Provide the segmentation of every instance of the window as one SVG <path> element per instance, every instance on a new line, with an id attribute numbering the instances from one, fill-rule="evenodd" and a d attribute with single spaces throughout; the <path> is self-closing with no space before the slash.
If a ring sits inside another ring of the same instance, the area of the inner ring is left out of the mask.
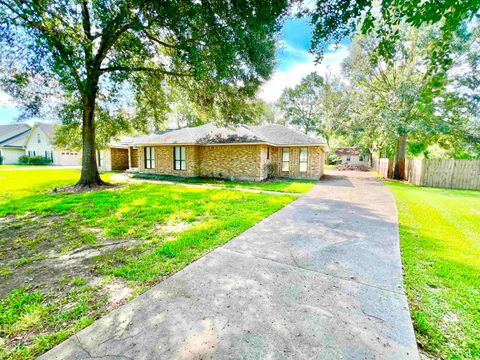
<path id="1" fill-rule="evenodd" d="M 308 154 L 308 149 L 306 148 L 302 148 L 300 149 L 299 158 L 299 171 L 302 172 L 307 172 Z"/>
<path id="2" fill-rule="evenodd" d="M 29 157 L 36 156 L 36 154 L 35 150 L 31 151 L 33 150 L 29 150 L 28 153 L 28 155 Z"/>
<path id="3" fill-rule="evenodd" d="M 186 170 L 186 148 L 182 146 L 183 147 L 174 147 L 174 169 L 177 170 Z"/>
<path id="4" fill-rule="evenodd" d="M 144 150 L 145 164 L 145 168 L 148 169 L 153 169 L 154 167 L 155 158 L 154 157 L 154 148 L 152 147 L 145 147 Z"/>
<path id="5" fill-rule="evenodd" d="M 348 162 L 350 162 L 351 158 L 349 157 L 347 157 L 346 160 Z"/>
<path id="6" fill-rule="evenodd" d="M 40 143 L 41 143 L 41 137 L 40 133 L 37 133 L 37 142 Z"/>
<path id="7" fill-rule="evenodd" d="M 360 156 L 359 159 L 360 162 L 363 162 L 364 158 L 363 160 L 363 156 Z"/>
<path id="8" fill-rule="evenodd" d="M 105 155 L 103 151 L 97 151 L 97 161 L 98 167 L 104 167 L 105 165 Z"/>
<path id="9" fill-rule="evenodd" d="M 45 158 L 48 159 L 53 162 L 53 151 L 51 151 L 45 150 Z"/>
<path id="10" fill-rule="evenodd" d="M 267 160 L 271 159 L 270 158 L 270 147 L 267 147 Z"/>
<path id="11" fill-rule="evenodd" d="M 290 149 L 288 148 L 283 148 L 282 151 L 282 171 L 287 172 L 289 171 L 289 167 Z"/>

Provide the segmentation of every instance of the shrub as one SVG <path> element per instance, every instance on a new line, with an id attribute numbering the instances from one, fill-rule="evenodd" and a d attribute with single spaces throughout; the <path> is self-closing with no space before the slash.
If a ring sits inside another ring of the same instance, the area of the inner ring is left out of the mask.
<path id="1" fill-rule="evenodd" d="M 3 158 L 4 160 L 3 156 L 0 156 L 0 165 L 4 164 L 3 163 Z"/>
<path id="2" fill-rule="evenodd" d="M 273 178 L 277 177 L 278 171 L 278 167 L 276 163 L 272 162 L 271 162 L 266 165 L 267 173 L 267 178 Z"/>
<path id="3" fill-rule="evenodd" d="M 19 163 L 25 165 L 47 165 L 52 163 L 52 160 L 48 158 L 41 156 L 28 156 L 24 155 L 19 158 Z"/>

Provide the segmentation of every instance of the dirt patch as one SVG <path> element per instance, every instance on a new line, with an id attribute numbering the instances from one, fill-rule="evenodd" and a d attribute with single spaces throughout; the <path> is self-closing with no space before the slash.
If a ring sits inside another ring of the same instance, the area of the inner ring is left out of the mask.
<path id="1" fill-rule="evenodd" d="M 93 187 L 79 186 L 73 185 L 64 187 L 56 188 L 53 189 L 47 192 L 51 193 L 85 193 L 95 191 L 112 189 L 117 187 L 121 185 L 119 184 L 112 184 L 106 183 L 106 184 L 91 186 Z"/>

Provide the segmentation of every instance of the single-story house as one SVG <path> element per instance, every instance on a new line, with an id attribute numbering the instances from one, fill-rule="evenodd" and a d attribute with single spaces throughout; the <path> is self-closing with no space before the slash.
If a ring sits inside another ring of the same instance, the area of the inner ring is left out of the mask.
<path id="1" fill-rule="evenodd" d="M 368 155 L 364 156 L 360 148 L 354 147 L 346 147 L 344 148 L 338 148 L 335 152 L 340 158 L 340 164 L 364 165 L 369 165 L 369 159 Z"/>
<path id="2" fill-rule="evenodd" d="M 329 148 L 324 140 L 306 135 L 298 131 L 279 125 L 248 126 L 242 125 L 230 128 L 218 127 L 213 123 L 200 126 L 169 130 L 153 134 L 131 138 L 127 141 L 109 148 L 112 168 L 114 163 L 122 163 L 125 167 L 124 159 L 128 157 L 128 170 L 144 173 L 166 174 L 187 177 L 210 177 L 254 181 L 265 180 L 268 176 L 313 179 L 318 179 L 323 175 L 325 155 Z M 107 170 L 108 164 L 102 168 Z M 120 161 L 114 160 L 119 157 Z"/>
<path id="3" fill-rule="evenodd" d="M 10 124 L 6 125 L 0 125 L 0 155 L 2 158 L 3 164 L 12 164 L 17 163 L 20 156 L 25 155 L 26 144 L 29 134 L 31 130 L 30 126 L 26 124 Z"/>
<path id="4" fill-rule="evenodd" d="M 99 170 L 104 171 L 138 169 L 137 160 L 138 156 L 136 147 L 130 147 L 133 137 L 123 136 L 117 141 L 113 141 L 104 149 L 97 151 L 97 165 Z"/>
<path id="5" fill-rule="evenodd" d="M 3 156 L 3 164 L 13 164 L 18 163 L 20 156 L 26 155 L 29 156 L 42 156 L 52 160 L 52 165 L 63 166 L 77 166 L 81 165 L 81 153 L 76 150 L 69 150 L 59 149 L 54 146 L 55 126 L 57 125 L 37 122 L 31 127 L 27 124 L 13 124 L 0 126 L 0 156 Z"/>

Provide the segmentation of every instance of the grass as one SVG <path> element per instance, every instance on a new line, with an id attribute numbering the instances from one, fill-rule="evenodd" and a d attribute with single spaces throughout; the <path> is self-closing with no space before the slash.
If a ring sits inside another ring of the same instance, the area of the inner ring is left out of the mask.
<path id="1" fill-rule="evenodd" d="M 92 192 L 74 194 L 45 192 L 45 190 L 74 183 L 79 177 L 78 170 L 0 171 L 0 276 L 0 359 L 30 359 L 36 357 L 86 326 L 98 318 L 237 235 L 296 198 L 290 195 L 275 195 L 218 189 L 198 188 L 153 184 L 133 184 Z"/>
<path id="2" fill-rule="evenodd" d="M 472 191 L 426 188 L 395 182 L 386 182 L 396 199 L 399 213 L 401 248 L 405 274 L 405 285 L 410 304 L 416 335 L 422 351 L 433 358 L 452 359 L 467 359 L 480 358 L 480 192 Z"/>
<path id="3" fill-rule="evenodd" d="M 164 181 L 173 182 L 193 184 L 197 184 L 214 185 L 229 188 L 241 188 L 262 190 L 295 193 L 305 193 L 312 189 L 317 181 L 315 180 L 291 179 L 276 179 L 259 182 L 232 181 L 220 179 L 197 177 L 181 177 L 170 175 L 163 175 L 138 173 L 133 176 L 134 178 Z"/>

